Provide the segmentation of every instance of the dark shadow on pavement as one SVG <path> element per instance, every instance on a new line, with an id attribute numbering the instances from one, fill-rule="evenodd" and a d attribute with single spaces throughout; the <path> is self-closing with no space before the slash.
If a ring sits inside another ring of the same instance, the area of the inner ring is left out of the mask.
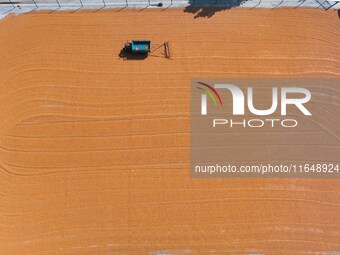
<path id="1" fill-rule="evenodd" d="M 124 60 L 143 60 L 147 58 L 148 56 L 148 54 L 144 53 L 135 53 L 127 51 L 124 49 L 122 49 L 119 54 L 119 58 L 120 58 Z"/>
<path id="2" fill-rule="evenodd" d="M 189 4 L 184 10 L 184 12 L 195 14 L 194 18 L 204 17 L 208 18 L 212 17 L 215 13 L 229 9 L 240 6 L 244 3 L 248 1 L 249 0 L 189 0 Z"/>

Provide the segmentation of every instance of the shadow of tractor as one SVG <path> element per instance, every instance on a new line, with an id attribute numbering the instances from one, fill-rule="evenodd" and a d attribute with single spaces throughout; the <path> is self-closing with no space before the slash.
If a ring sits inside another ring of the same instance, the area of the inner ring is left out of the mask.
<path id="1" fill-rule="evenodd" d="M 205 17 L 205 18 L 209 18 L 211 17 L 218 12 L 240 6 L 244 3 L 248 1 L 249 0 L 189 0 L 189 4 L 184 10 L 184 12 L 195 14 L 194 18 Z"/>
<path id="2" fill-rule="evenodd" d="M 148 54 L 146 53 L 138 53 L 130 51 L 124 48 L 120 51 L 119 56 L 119 58 L 122 58 L 124 60 L 143 60 L 147 58 L 148 56 Z"/>

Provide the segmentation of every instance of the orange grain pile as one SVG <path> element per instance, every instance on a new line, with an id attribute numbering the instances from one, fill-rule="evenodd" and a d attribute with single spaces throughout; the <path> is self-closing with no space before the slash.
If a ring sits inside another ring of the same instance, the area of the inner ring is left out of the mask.
<path id="1" fill-rule="evenodd" d="M 0 22 L 0 255 L 66 254 L 82 255 L 105 254 L 149 255 L 169 254 L 173 255 L 196 254 L 332 254 L 340 251 L 340 180 L 276 179 L 190 179 L 189 173 L 189 87 L 191 78 L 262 77 L 340 77 L 340 20 L 334 11 L 293 9 L 269 10 L 233 10 L 220 12 L 211 18 L 196 18 L 180 9 L 168 9 L 161 12 L 157 10 L 88 12 L 68 13 L 62 12 L 29 14 L 8 17 Z M 117 56 L 127 39 L 151 39 L 154 49 L 169 40 L 171 61 L 161 56 L 161 48 L 145 60 L 125 61 Z"/>

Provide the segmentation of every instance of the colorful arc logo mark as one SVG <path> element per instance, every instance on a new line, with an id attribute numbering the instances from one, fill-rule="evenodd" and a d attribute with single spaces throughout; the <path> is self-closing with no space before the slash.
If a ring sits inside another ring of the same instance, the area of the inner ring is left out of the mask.
<path id="1" fill-rule="evenodd" d="M 212 99 L 215 105 L 217 105 L 217 99 L 222 107 L 223 104 L 220 96 L 216 90 L 211 86 L 205 83 L 201 82 L 196 82 L 199 84 L 205 87 L 195 87 L 198 89 L 206 93 L 201 95 L 202 99 L 201 112 L 202 115 L 206 115 L 207 113 L 207 94 Z"/>

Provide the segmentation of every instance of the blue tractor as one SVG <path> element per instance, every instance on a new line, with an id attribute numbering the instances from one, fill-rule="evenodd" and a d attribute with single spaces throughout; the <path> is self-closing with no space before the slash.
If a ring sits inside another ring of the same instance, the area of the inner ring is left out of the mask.
<path id="1" fill-rule="evenodd" d="M 143 54 L 147 55 L 150 51 L 151 53 L 151 41 L 149 40 L 132 40 L 132 42 L 127 42 L 124 47 L 124 51 L 126 52 L 139 54 Z"/>

